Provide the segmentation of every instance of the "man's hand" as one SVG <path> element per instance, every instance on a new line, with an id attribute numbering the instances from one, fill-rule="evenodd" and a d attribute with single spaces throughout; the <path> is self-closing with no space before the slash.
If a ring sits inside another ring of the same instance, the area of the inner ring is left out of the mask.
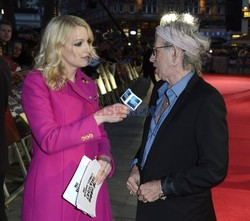
<path id="1" fill-rule="evenodd" d="M 138 193 L 138 199 L 146 203 L 147 202 L 153 202 L 159 199 L 161 194 L 161 180 L 156 180 L 152 181 L 145 183 L 141 185 L 140 185 L 137 195 Z"/>
<path id="2" fill-rule="evenodd" d="M 136 195 L 140 184 L 140 177 L 139 170 L 137 166 L 138 165 L 134 165 L 130 173 L 129 177 L 127 181 L 127 187 L 132 195 Z"/>

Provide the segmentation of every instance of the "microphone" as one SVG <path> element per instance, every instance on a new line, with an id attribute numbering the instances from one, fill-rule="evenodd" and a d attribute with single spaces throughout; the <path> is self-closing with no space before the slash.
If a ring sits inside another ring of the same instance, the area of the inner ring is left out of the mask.
<path id="1" fill-rule="evenodd" d="M 135 95 L 136 94 L 139 98 L 143 99 L 146 96 L 148 91 L 150 87 L 151 82 L 147 79 L 143 77 L 139 78 L 133 85 L 132 87 L 131 85 L 131 89 Z"/>

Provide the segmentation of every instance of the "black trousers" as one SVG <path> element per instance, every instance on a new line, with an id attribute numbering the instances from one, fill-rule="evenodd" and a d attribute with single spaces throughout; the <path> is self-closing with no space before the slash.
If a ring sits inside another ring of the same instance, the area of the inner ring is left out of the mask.
<path id="1" fill-rule="evenodd" d="M 5 176 L 5 174 L 4 173 L 0 173 L 0 221 L 7 221 L 7 217 L 5 211 L 5 199 L 3 187 Z"/>

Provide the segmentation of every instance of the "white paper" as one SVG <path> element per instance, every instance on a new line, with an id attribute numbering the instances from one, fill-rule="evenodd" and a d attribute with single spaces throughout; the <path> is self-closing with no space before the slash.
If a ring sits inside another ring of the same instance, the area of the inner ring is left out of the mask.
<path id="1" fill-rule="evenodd" d="M 96 217 L 96 203 L 99 191 L 102 184 L 97 185 L 94 181 L 97 174 L 101 166 L 97 160 L 93 160 L 93 161 L 86 156 L 83 156 L 76 171 L 73 176 L 70 182 L 63 195 L 63 198 L 69 202 L 74 206 L 81 210 L 86 214 L 86 213 L 92 217 Z"/>
<path id="2" fill-rule="evenodd" d="M 89 163 L 87 168 L 86 169 L 81 182 L 76 203 L 77 208 L 83 211 L 88 214 L 92 217 L 96 217 L 96 203 L 101 184 L 96 184 L 94 181 L 97 174 L 101 166 L 97 160 L 94 160 Z"/>
<path id="3" fill-rule="evenodd" d="M 78 193 L 80 186 L 81 181 L 84 173 L 88 165 L 91 161 L 87 156 L 83 156 L 75 173 L 70 182 L 63 195 L 63 198 L 69 202 L 73 205 L 76 206 L 76 202 Z"/>

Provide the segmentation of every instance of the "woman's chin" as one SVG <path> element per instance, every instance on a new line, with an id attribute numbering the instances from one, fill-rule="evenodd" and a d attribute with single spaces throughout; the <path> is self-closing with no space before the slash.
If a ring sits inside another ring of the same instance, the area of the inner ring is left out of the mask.
<path id="1" fill-rule="evenodd" d="M 86 60 L 86 59 L 82 61 L 84 62 L 81 62 L 80 67 L 85 67 L 90 63 Z"/>
<path id="2" fill-rule="evenodd" d="M 92 59 L 90 57 L 87 57 L 82 59 L 83 60 L 82 64 L 84 68 L 86 65 L 87 67 L 88 63 L 89 65 Z"/>

